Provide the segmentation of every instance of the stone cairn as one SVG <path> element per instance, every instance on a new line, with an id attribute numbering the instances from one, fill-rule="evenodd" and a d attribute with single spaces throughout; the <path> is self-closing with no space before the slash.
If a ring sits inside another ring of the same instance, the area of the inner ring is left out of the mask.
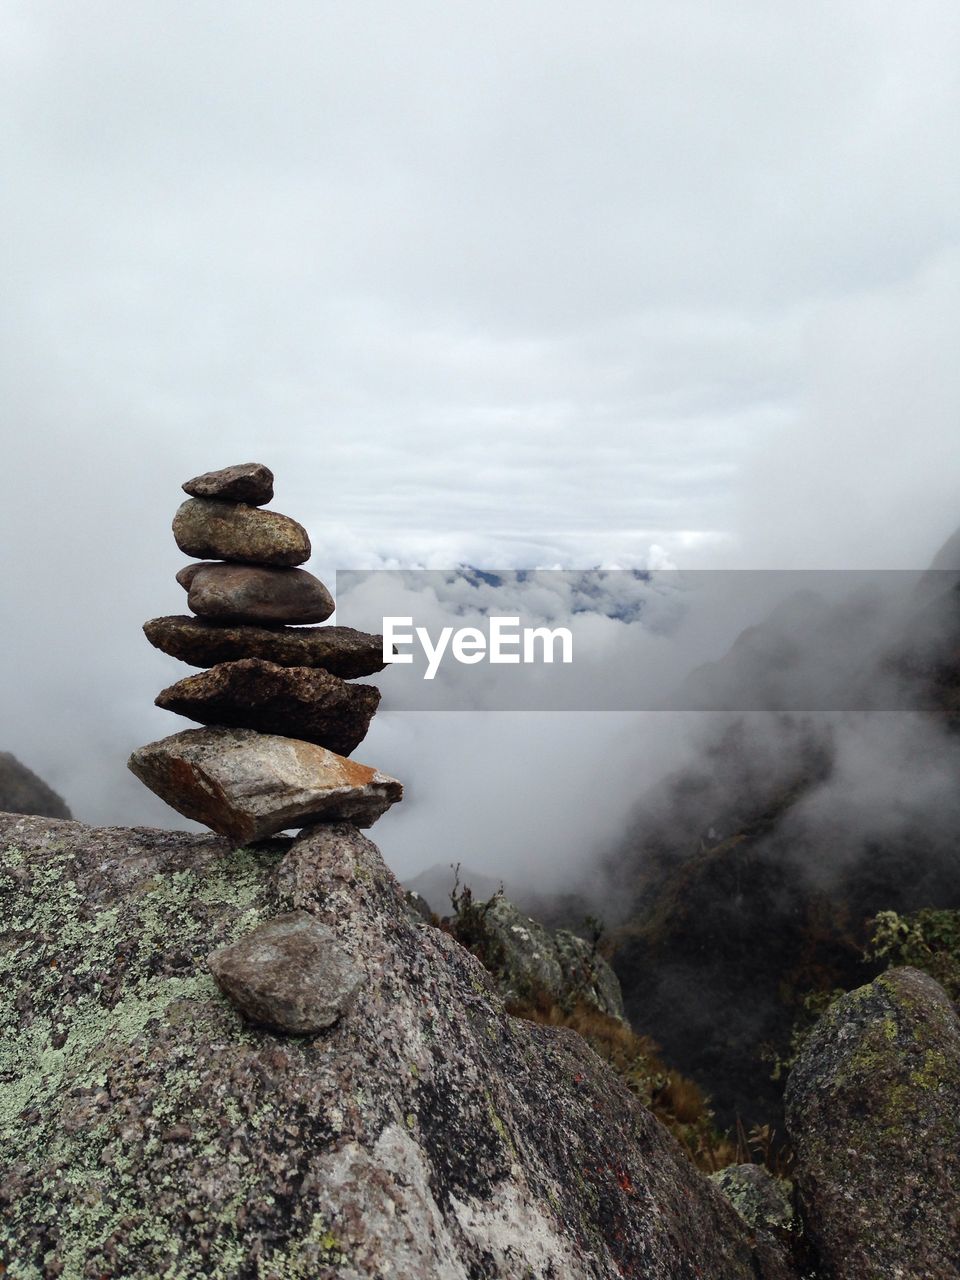
<path id="1" fill-rule="evenodd" d="M 203 670 L 162 690 L 155 704 L 207 727 L 183 731 L 133 751 L 127 766 L 172 808 L 240 845 L 259 841 L 286 830 L 342 820 L 366 828 L 403 795 L 401 783 L 375 769 L 347 758 L 364 738 L 381 696 L 375 687 L 349 681 L 383 670 L 382 637 L 339 626 L 320 626 L 336 609 L 329 591 L 317 578 L 299 567 L 312 553 L 307 531 L 291 518 L 262 508 L 273 499 L 273 475 L 267 467 L 251 462 L 204 474 L 182 485 L 189 497 L 177 510 L 172 529 L 180 551 L 199 559 L 176 574 L 193 614 L 151 619 L 143 627 L 148 640 L 162 651 Z M 333 1022 L 354 984 L 326 929 L 305 912 L 294 912 L 261 925 L 238 942 L 213 954 L 208 961 L 223 990 L 251 1020 L 285 1031 L 310 1032 Z"/>

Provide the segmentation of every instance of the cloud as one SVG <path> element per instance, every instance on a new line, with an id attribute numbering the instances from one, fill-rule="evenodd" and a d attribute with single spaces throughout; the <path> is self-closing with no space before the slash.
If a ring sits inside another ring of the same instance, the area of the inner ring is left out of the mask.
<path id="1" fill-rule="evenodd" d="M 183 478 L 235 460 L 262 458 L 278 473 L 277 504 L 309 525 L 318 571 L 389 565 L 565 566 L 722 565 L 920 567 L 955 524 L 957 382 L 949 337 L 957 322 L 956 224 L 957 11 L 944 0 L 777 9 L 758 3 L 643 5 L 604 0 L 586 11 L 541 2 L 247 5 L 228 10 L 211 0 L 149 5 L 23 0 L 4 9 L 0 78 L 6 181 L 0 228 L 5 246 L 0 387 L 5 406 L 3 743 L 63 790 L 77 814 L 92 821 L 177 821 L 124 774 L 128 749 L 181 724 L 150 707 L 155 692 L 185 670 L 145 644 L 140 621 L 182 607 L 169 524 Z M 637 790 L 627 734 L 573 725 L 503 729 L 502 742 L 538 761 L 539 803 L 493 761 L 495 731 L 424 733 L 380 716 L 360 758 L 384 754 L 425 794 L 450 796 L 450 805 L 421 809 L 443 833 L 494 784 L 515 845 L 532 858 L 545 808 L 583 845 L 589 824 L 616 820 Z M 493 805 L 474 813 L 476 857 L 505 844 Z M 577 793 L 566 771 L 579 754 L 584 776 L 615 780 Z"/>

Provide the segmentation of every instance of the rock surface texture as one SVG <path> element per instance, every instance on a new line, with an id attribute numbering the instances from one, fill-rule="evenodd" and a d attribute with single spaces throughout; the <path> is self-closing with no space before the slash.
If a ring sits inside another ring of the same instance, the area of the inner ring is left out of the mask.
<path id="1" fill-rule="evenodd" d="M 188 602 L 190 609 L 199 616 L 219 621 L 250 622 L 256 625 L 313 623 L 325 621 L 335 610 L 334 600 L 325 586 L 313 575 L 301 569 L 278 569 L 250 564 L 199 564 L 190 575 Z"/>
<path id="2" fill-rule="evenodd" d="M 776 1178 L 764 1166 L 750 1163 L 728 1166 L 710 1175 L 711 1179 L 724 1193 L 749 1225 L 754 1228 L 788 1230 L 794 1227 L 794 1213 L 791 1197 L 792 1185 Z"/>
<path id="3" fill-rule="evenodd" d="M 185 731 L 133 751 L 128 766 L 147 786 L 180 813 L 239 843 L 256 841 L 285 830 L 324 821 L 350 821 L 361 827 L 370 826 L 394 803 L 402 798 L 402 784 L 375 769 L 342 757 L 322 747 L 299 740 L 242 729 L 212 728 Z"/>
<path id="4" fill-rule="evenodd" d="M 261 658 L 281 665 L 320 667 L 343 678 L 354 678 L 372 675 L 383 670 L 382 637 L 345 627 L 332 626 L 270 629 L 263 627 L 214 624 L 184 614 L 151 619 L 143 625 L 144 633 L 154 646 L 192 666 L 203 667 L 248 657 Z"/>
<path id="5" fill-rule="evenodd" d="M 752 1234 L 724 1197 L 684 1158 L 670 1136 L 572 1032 L 537 1026 L 507 1017 L 480 964 L 449 936 L 408 922 L 401 892 L 371 843 L 350 826 L 327 825 L 303 834 L 286 853 L 231 851 L 216 837 L 144 830 L 96 830 L 34 818 L 0 816 L 0 870 L 6 932 L 0 1120 L 0 1244 L 7 1275 L 18 1280 L 111 1276 L 132 1280 L 268 1280 L 615 1280 L 787 1280 L 792 1274 L 773 1245 Z M 315 1037 L 282 1037 L 244 1022 L 203 965 L 208 953 L 289 912 L 309 912 L 363 978 L 337 1023 Z"/>
<path id="6" fill-rule="evenodd" d="M 623 1019 L 624 1011 L 619 982 L 607 961 L 593 950 L 588 942 L 567 930 L 550 931 L 543 924 L 524 914 L 505 897 L 496 896 L 486 903 L 471 903 L 467 925 L 469 932 L 478 934 L 475 941 L 489 953 L 499 977 L 498 986 L 506 1001 L 548 1000 L 563 1006 L 581 1001 L 615 1018 Z M 475 939 L 463 937 L 465 944 Z"/>
<path id="7" fill-rule="evenodd" d="M 70 820 L 72 814 L 63 799 L 37 775 L 23 764 L 12 753 L 0 752 L 0 811 L 29 814 Z"/>
<path id="8" fill-rule="evenodd" d="M 174 537 L 180 550 L 191 557 L 279 566 L 296 566 L 306 561 L 312 552 L 306 529 L 291 518 L 262 508 L 210 499 L 190 498 L 180 506 L 173 520 Z"/>
<path id="9" fill-rule="evenodd" d="M 831 1280 L 953 1280 L 960 1275 L 960 1026 L 954 1007 L 936 981 L 912 968 L 892 969 L 868 985 L 839 998 L 823 1016 L 806 1043 L 787 1083 L 787 1125 L 797 1153 L 796 1178 L 805 1228 L 819 1258 L 820 1275 Z"/>
<path id="10" fill-rule="evenodd" d="M 200 475 L 184 483 L 182 487 L 187 494 L 197 498 L 216 498 L 244 503 L 253 506 L 259 506 L 270 502 L 273 497 L 274 476 L 270 469 L 257 463 L 235 465 Z"/>
<path id="11" fill-rule="evenodd" d="M 322 669 L 282 666 L 257 659 L 241 659 L 185 678 L 159 693 L 155 705 L 207 725 L 256 729 L 263 733 L 293 737 L 322 746 L 343 755 L 349 755 L 364 738 L 381 697 L 374 686 L 348 683 Z"/>

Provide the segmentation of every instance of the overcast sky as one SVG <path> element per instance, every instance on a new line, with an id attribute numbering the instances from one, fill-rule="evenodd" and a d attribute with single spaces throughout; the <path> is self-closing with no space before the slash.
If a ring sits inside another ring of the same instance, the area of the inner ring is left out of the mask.
<path id="1" fill-rule="evenodd" d="M 124 774 L 129 748 L 183 725 L 149 705 L 158 689 L 187 670 L 151 650 L 138 630 L 142 619 L 183 607 L 169 523 L 188 475 L 239 460 L 262 459 L 277 472 L 277 508 L 299 517 L 313 534 L 317 572 L 384 564 L 769 566 L 890 568 L 923 566 L 960 521 L 960 363 L 956 356 L 960 300 L 960 11 L 952 0 L 771 3 L 766 0 L 591 0 L 591 4 L 435 2 L 266 3 L 10 0 L 0 18 L 3 480 L 3 743 L 64 792 L 79 817 L 99 821 L 177 821 Z M 383 749 L 397 768 L 414 728 L 378 723 L 359 758 Z M 488 751 L 461 746 L 460 775 L 480 772 Z M 431 785 L 423 746 L 418 785 Z"/>

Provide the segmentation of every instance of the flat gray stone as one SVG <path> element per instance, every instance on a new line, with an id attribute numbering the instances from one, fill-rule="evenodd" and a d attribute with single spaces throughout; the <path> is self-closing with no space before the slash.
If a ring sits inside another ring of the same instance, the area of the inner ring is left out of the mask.
<path id="1" fill-rule="evenodd" d="M 342 755 L 348 755 L 363 741 L 380 701 L 380 692 L 372 685 L 346 682 L 323 669 L 283 666 L 258 659 L 246 659 L 222 664 L 185 678 L 160 692 L 155 705 L 204 724 L 256 730 L 268 734 L 278 734 L 323 746 Z"/>
<path id="2" fill-rule="evenodd" d="M 338 945 L 333 931 L 308 912 L 299 909 L 266 921 L 236 942 L 211 953 L 206 961 L 222 991 L 249 1021 L 280 1031 L 296 1034 L 312 1034 L 332 1025 L 348 1006 L 362 978 L 361 970 Z"/>
<path id="3" fill-rule="evenodd" d="M 335 604 L 331 594 L 320 580 L 305 570 L 293 568 L 279 568 L 246 564 L 203 563 L 188 567 L 188 606 L 195 614 L 212 620 L 258 624 L 303 624 L 323 622 L 335 611 Z"/>
<path id="4" fill-rule="evenodd" d="M 185 492 L 196 498 L 211 498 L 241 502 L 253 506 L 260 506 L 272 500 L 274 476 L 270 469 L 258 462 L 236 465 L 202 474 L 184 483 L 182 487 Z"/>
<path id="5" fill-rule="evenodd" d="M 289 566 L 301 565 L 311 554 L 310 540 L 305 529 L 290 517 L 249 505 L 202 498 L 190 498 L 181 505 L 173 520 L 173 531 L 178 547 L 187 555 L 204 559 L 251 562 L 258 564 Z"/>
<path id="6" fill-rule="evenodd" d="M 346 679 L 372 675 L 384 669 L 382 636 L 338 626 L 290 627 L 267 628 L 249 625 L 216 623 L 182 614 L 151 619 L 142 627 L 150 643 L 162 651 L 192 666 L 207 667 L 217 663 L 256 657 L 285 666 L 305 666 L 321 668 Z"/>
<path id="7" fill-rule="evenodd" d="M 247 729 L 205 728 L 184 731 L 135 750 L 127 766 L 150 789 L 183 815 L 240 844 L 256 841 L 285 830 L 321 822 L 349 821 L 363 828 L 371 825 L 404 794 L 400 783 L 376 769 L 345 758 L 315 744 Z"/>

